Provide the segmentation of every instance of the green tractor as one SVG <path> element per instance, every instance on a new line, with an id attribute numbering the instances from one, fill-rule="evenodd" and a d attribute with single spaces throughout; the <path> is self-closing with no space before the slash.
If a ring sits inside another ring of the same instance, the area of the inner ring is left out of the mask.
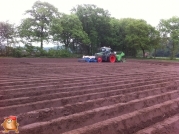
<path id="1" fill-rule="evenodd" d="M 101 51 L 95 54 L 95 58 L 97 61 L 98 62 L 112 62 L 110 63 L 119 62 L 125 62 L 125 59 L 123 57 L 125 54 L 122 52 L 112 52 L 112 49 L 109 47 L 101 47 L 100 50 Z"/>

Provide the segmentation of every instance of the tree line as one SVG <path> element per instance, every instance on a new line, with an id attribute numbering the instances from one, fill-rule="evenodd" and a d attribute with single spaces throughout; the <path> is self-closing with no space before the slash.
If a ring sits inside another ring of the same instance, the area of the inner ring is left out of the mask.
<path id="1" fill-rule="evenodd" d="M 13 53 L 13 55 L 22 55 L 22 48 L 20 47 L 13 48 L 13 44 L 23 43 L 30 54 L 35 50 L 38 51 L 38 55 L 44 55 L 44 56 L 49 54 L 43 50 L 44 43 L 49 44 L 49 43 L 56 44 L 63 44 L 64 48 L 63 52 L 62 50 L 56 51 L 51 49 L 51 54 L 55 53 L 68 53 L 69 48 L 74 54 L 83 54 L 92 55 L 97 52 L 100 47 L 105 46 L 110 46 L 113 50 L 122 51 L 128 56 L 136 57 L 139 52 L 141 52 L 143 57 L 145 57 L 146 52 L 151 52 L 155 57 L 159 52 L 167 50 L 169 55 L 172 60 L 177 56 L 179 48 L 179 18 L 175 16 L 171 18 L 167 19 L 161 19 L 157 27 L 152 26 L 142 19 L 127 18 L 119 19 L 115 18 L 110 15 L 109 11 L 92 4 L 77 5 L 77 6 L 71 9 L 71 14 L 66 14 L 58 11 L 58 9 L 53 5 L 47 2 L 36 1 L 32 7 L 32 9 L 25 11 L 26 18 L 21 20 L 21 23 L 17 25 L 6 22 L 0 22 L 0 51 L 1 55 L 4 52 L 6 56 L 7 56 Z M 32 43 L 40 43 L 40 47 L 34 47 Z M 5 49 L 2 48 L 5 46 Z"/>

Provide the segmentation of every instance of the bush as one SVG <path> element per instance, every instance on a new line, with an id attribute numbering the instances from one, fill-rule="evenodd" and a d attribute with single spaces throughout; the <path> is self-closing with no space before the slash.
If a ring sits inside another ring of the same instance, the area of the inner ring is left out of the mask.
<path id="1" fill-rule="evenodd" d="M 18 48 L 13 48 L 13 54 L 11 54 L 15 57 L 19 57 L 18 58 L 26 56 L 26 53 L 22 47 L 16 47 Z"/>
<path id="2" fill-rule="evenodd" d="M 42 57 L 40 56 L 44 57 L 59 58 L 66 58 L 75 56 L 68 50 L 64 49 L 54 49 L 52 48 L 48 50 L 50 51 L 47 51 L 43 49 L 42 49 L 39 47 L 35 47 L 31 45 L 25 45 L 24 49 L 23 47 L 21 47 L 13 48 L 13 52 L 12 56 L 15 57 L 26 57 L 24 56 L 29 57 L 29 56 L 32 57 L 30 56 L 37 57 Z"/>
<path id="3" fill-rule="evenodd" d="M 69 50 L 63 49 L 56 49 L 58 50 L 54 49 L 51 48 L 51 50 L 50 48 L 47 54 L 48 57 L 56 58 L 54 57 L 59 58 L 65 58 L 72 57 L 73 56 L 71 52 Z"/>
<path id="4" fill-rule="evenodd" d="M 47 54 L 48 54 L 46 50 L 43 50 L 43 49 L 39 47 L 35 47 L 35 56 L 39 57 L 42 56 L 47 56 Z"/>

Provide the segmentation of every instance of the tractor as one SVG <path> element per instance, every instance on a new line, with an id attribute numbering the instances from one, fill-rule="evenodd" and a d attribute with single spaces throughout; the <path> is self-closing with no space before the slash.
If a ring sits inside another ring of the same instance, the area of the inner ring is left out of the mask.
<path id="1" fill-rule="evenodd" d="M 100 50 L 101 51 L 95 54 L 95 58 L 97 61 L 98 62 L 112 62 L 110 63 L 119 62 L 124 62 L 125 61 L 123 57 L 125 54 L 122 52 L 112 52 L 112 49 L 109 47 L 101 47 Z"/>
<path id="2" fill-rule="evenodd" d="M 103 62 L 112 62 L 110 63 L 119 62 L 123 62 L 126 60 L 122 57 L 125 55 L 123 52 L 112 52 L 112 49 L 109 47 L 102 47 L 100 48 L 98 53 L 94 53 L 96 54 L 93 56 L 83 56 L 83 58 L 78 61 L 81 62 L 100 62 L 98 63 Z"/>

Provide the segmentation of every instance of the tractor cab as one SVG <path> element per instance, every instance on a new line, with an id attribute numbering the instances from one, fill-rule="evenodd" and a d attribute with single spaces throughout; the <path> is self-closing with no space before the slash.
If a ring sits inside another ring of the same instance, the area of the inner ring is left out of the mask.
<path id="1" fill-rule="evenodd" d="M 109 47 L 102 47 L 100 48 L 98 53 L 95 54 L 99 55 L 97 54 L 101 55 L 105 55 L 111 53 L 112 49 Z"/>
<path id="2" fill-rule="evenodd" d="M 100 52 L 111 52 L 111 48 L 107 47 L 101 47 L 100 50 Z"/>

